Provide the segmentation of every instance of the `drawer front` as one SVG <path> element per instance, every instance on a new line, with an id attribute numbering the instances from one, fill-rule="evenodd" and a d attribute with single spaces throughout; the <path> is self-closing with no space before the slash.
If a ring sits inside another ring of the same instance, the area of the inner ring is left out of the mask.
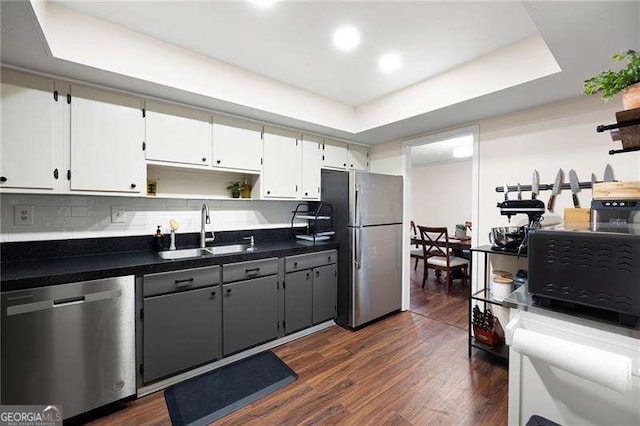
<path id="1" fill-rule="evenodd" d="M 211 267 L 199 268 L 146 275 L 144 276 L 143 285 L 143 296 L 146 297 L 197 288 L 218 284 L 221 282 L 220 271 L 220 266 L 215 266 Z"/>
<path id="2" fill-rule="evenodd" d="M 285 259 L 285 268 L 286 272 L 293 272 L 336 263 L 337 259 L 337 250 L 329 250 L 320 252 L 300 255 L 287 257 Z"/>
<path id="3" fill-rule="evenodd" d="M 269 258 L 269 259 L 229 264 L 223 265 L 223 282 L 228 283 L 242 280 L 251 279 L 263 276 L 273 275 L 278 273 L 278 258 Z"/>

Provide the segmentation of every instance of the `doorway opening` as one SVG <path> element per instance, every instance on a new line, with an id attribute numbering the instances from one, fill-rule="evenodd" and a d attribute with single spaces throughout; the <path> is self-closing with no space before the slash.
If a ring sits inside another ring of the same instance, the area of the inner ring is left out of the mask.
<path id="1" fill-rule="evenodd" d="M 405 223 L 407 230 L 407 278 L 406 282 L 407 308 L 417 314 L 463 329 L 468 329 L 468 297 L 472 280 L 469 262 L 471 255 L 469 248 L 473 245 L 474 235 L 473 223 L 477 221 L 477 145 L 477 128 L 473 127 L 444 133 L 414 138 L 403 143 L 405 159 Z M 430 257 L 425 262 L 423 245 L 410 244 L 412 237 L 427 242 L 424 246 L 428 252 L 435 251 L 439 256 Z M 430 240 L 422 237 L 419 227 L 446 230 L 446 238 L 440 232 L 428 233 Z M 448 238 L 449 250 L 445 258 L 445 239 Z M 409 226 L 413 221 L 415 228 Z"/>

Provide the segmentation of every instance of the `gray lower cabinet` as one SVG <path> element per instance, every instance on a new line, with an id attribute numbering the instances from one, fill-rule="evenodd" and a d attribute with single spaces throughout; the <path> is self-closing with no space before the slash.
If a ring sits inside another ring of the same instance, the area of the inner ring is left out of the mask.
<path id="1" fill-rule="evenodd" d="M 143 377 L 145 383 L 215 360 L 220 357 L 221 328 L 220 323 L 220 285 L 144 298 L 143 304 L 144 311 L 143 330 Z"/>
<path id="2" fill-rule="evenodd" d="M 278 334 L 278 279 L 276 274 L 269 276 L 227 284 L 223 284 L 223 352 L 225 356 L 276 338 Z"/>
<path id="3" fill-rule="evenodd" d="M 284 326 L 285 334 L 289 334 L 319 323 L 335 318 L 337 297 L 337 267 L 336 263 L 337 254 L 336 250 L 286 257 L 285 262 L 286 271 L 284 287 Z"/>
<path id="4" fill-rule="evenodd" d="M 317 324 L 335 318 L 336 314 L 337 294 L 337 268 L 336 264 L 318 267 L 313 269 L 312 316 L 312 323 Z"/>
<path id="5" fill-rule="evenodd" d="M 312 313 L 310 307 L 310 303 L 312 299 L 312 270 L 307 270 L 287 274 L 285 279 L 284 298 L 285 319 L 284 322 L 285 333 L 289 334 L 311 326 L 312 324 Z"/>

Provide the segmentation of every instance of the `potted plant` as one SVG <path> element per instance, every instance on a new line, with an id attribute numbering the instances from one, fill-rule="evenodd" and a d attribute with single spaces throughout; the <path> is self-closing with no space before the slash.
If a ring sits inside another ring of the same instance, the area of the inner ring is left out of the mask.
<path id="1" fill-rule="evenodd" d="M 240 192 L 242 188 L 242 183 L 240 182 L 230 182 L 228 186 L 227 185 L 227 190 L 231 191 L 231 194 L 232 198 L 239 198 L 240 196 Z"/>
<path id="2" fill-rule="evenodd" d="M 456 224 L 455 229 L 455 237 L 459 239 L 467 237 L 466 236 L 466 229 L 467 229 L 465 224 Z"/>
<path id="3" fill-rule="evenodd" d="M 640 108 L 640 53 L 633 50 L 627 50 L 627 51 L 613 56 L 614 60 L 620 62 L 626 59 L 628 62 L 627 66 L 617 72 L 611 70 L 603 71 L 584 82 L 584 94 L 590 95 L 601 94 L 604 101 L 607 101 L 617 94 L 622 92 L 623 106 L 625 110 Z"/>

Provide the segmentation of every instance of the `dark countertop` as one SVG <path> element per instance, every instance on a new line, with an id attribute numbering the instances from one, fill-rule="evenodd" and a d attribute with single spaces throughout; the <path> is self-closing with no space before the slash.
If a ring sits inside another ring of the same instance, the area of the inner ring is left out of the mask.
<path id="1" fill-rule="evenodd" d="M 314 243 L 305 241 L 281 240 L 279 241 L 267 241 L 256 244 L 253 252 L 238 253 L 187 259 L 171 260 L 162 259 L 156 252 L 149 250 L 142 250 L 59 257 L 9 261 L 1 264 L 0 291 L 18 290 L 125 275 L 136 275 L 238 262 L 274 257 L 280 257 L 326 250 L 337 249 L 339 244 L 335 241 L 319 242 Z"/>

